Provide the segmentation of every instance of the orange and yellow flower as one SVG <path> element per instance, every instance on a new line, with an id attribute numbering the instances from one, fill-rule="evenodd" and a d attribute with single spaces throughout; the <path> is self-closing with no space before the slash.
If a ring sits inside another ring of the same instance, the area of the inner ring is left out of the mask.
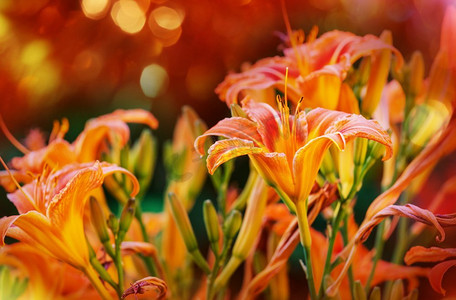
<path id="1" fill-rule="evenodd" d="M 243 103 L 243 109 L 247 114 L 249 118 L 235 117 L 224 119 L 207 131 L 195 141 L 195 146 L 202 155 L 204 151 L 204 141 L 209 136 L 221 136 L 228 139 L 218 141 L 210 147 L 206 165 L 212 174 L 218 166 L 231 159 L 243 155 L 249 155 L 255 167 L 265 180 L 282 194 L 287 196 L 283 201 L 292 200 L 286 203 L 293 211 L 294 203 L 306 200 L 315 181 L 325 151 L 334 143 L 342 151 L 345 147 L 346 143 L 356 137 L 371 139 L 384 145 L 386 149 L 385 159 L 390 158 L 392 150 L 390 138 L 377 122 L 358 115 L 318 108 L 306 113 L 297 107 L 295 115 L 289 115 L 288 108 L 285 103 L 279 102 L 279 112 L 275 111 L 272 107 L 264 103 L 259 103 L 247 98 Z"/>
<path id="2" fill-rule="evenodd" d="M 368 84 L 368 96 L 367 103 L 374 108 L 380 99 L 381 89 L 386 80 L 390 64 L 390 56 L 393 51 L 397 59 L 396 67 L 401 67 L 403 59 L 401 55 L 390 43 L 387 31 L 381 39 L 372 35 L 358 36 L 351 33 L 334 30 L 326 33 L 315 40 L 317 30 L 313 30 L 307 38 L 307 42 L 299 45 L 297 40 L 293 36 L 290 41 L 292 46 L 284 50 L 284 57 L 265 58 L 246 68 L 241 73 L 228 75 L 224 81 L 217 87 L 216 91 L 222 101 L 229 105 L 240 102 L 246 95 L 271 104 L 277 90 L 284 92 L 284 84 L 288 67 L 289 71 L 287 88 L 291 102 L 296 103 L 304 96 L 304 107 L 321 107 L 334 110 L 346 110 L 348 98 L 354 98 L 353 93 L 348 85 L 344 81 L 352 65 L 363 56 L 371 57 L 373 61 L 372 72 Z M 371 105 L 371 98 L 376 98 L 375 104 Z M 369 107 L 369 113 L 373 110 Z"/>
<path id="3" fill-rule="evenodd" d="M 98 280 L 89 262 L 89 254 L 84 231 L 84 209 L 86 201 L 91 193 L 102 185 L 105 177 L 115 172 L 122 172 L 131 178 L 134 188 L 131 196 L 134 197 L 138 193 L 139 185 L 135 177 L 129 172 L 114 165 L 96 162 L 83 164 L 71 164 L 54 173 L 48 174 L 44 173 L 29 183 L 7 196 L 14 203 L 20 215 L 5 217 L 0 220 L 0 245 L 3 246 L 5 236 L 9 236 L 29 245 L 84 272 L 92 280 Z"/>

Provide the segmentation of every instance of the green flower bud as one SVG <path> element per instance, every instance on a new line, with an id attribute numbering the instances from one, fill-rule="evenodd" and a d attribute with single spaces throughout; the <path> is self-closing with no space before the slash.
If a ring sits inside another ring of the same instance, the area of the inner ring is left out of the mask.
<path id="1" fill-rule="evenodd" d="M 235 210 L 233 210 L 228 216 L 224 224 L 223 225 L 223 231 L 226 238 L 227 239 L 233 239 L 238 232 L 241 226 L 242 222 L 242 215 L 239 211 Z"/>
<path id="2" fill-rule="evenodd" d="M 119 224 L 118 220 L 115 216 L 115 215 L 111 213 L 108 218 L 107 223 L 108 226 L 113 234 L 117 234 L 117 233 L 119 229 Z"/>
<path id="3" fill-rule="evenodd" d="M 101 243 L 105 244 L 103 243 L 109 242 L 110 238 L 109 236 L 108 229 L 105 217 L 103 212 L 100 206 L 95 197 L 91 196 L 89 200 L 90 204 L 91 216 L 92 222 L 94 226 Z"/>
<path id="4" fill-rule="evenodd" d="M 206 230 L 212 249 L 214 253 L 218 253 L 218 246 L 220 226 L 219 224 L 217 212 L 216 212 L 215 208 L 210 200 L 206 200 L 203 205 L 203 213 Z"/>
<path id="5" fill-rule="evenodd" d="M 135 199 L 134 198 L 130 198 L 124 207 L 122 211 L 119 223 L 118 240 L 119 238 L 121 242 L 122 241 L 125 235 L 128 230 L 135 215 L 136 203 Z"/>

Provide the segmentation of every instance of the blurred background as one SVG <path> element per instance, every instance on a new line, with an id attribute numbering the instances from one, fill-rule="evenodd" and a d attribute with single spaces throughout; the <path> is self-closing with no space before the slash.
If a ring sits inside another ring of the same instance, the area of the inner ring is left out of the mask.
<path id="1" fill-rule="evenodd" d="M 121 108 L 142 108 L 152 111 L 161 124 L 156 134 L 160 143 L 171 138 L 174 123 L 183 105 L 191 105 L 210 126 L 229 114 L 226 105 L 217 99 L 214 90 L 229 71 L 238 71 L 243 62 L 254 62 L 260 58 L 282 54 L 278 47 L 281 42 L 276 33 L 286 31 L 279 0 L 151 0 L 0 0 L 0 112 L 13 135 L 21 141 L 31 128 L 39 127 L 50 133 L 53 120 L 67 117 L 71 123 L 67 139 L 71 141 L 81 132 L 87 119 Z M 449 4 L 450 0 L 286 0 L 286 6 L 292 28 L 308 32 L 313 25 L 318 25 L 320 33 L 335 29 L 350 31 L 360 35 L 370 33 L 378 35 L 386 28 L 392 31 L 395 45 L 407 59 L 414 50 L 421 50 L 428 64 L 438 49 L 440 25 L 445 7 Z M 0 138 L 0 155 L 7 161 L 20 154 L 1 133 Z M 162 195 L 165 179 L 163 168 L 159 165 L 152 194 Z M 14 214 L 14 207 L 5 200 L 2 192 L 1 215 Z"/>
<path id="2" fill-rule="evenodd" d="M 226 105 L 217 98 L 213 90 L 230 71 L 238 72 L 243 62 L 254 62 L 264 57 L 280 55 L 278 32 L 286 32 L 281 10 L 281 2 L 276 0 L 34 0 L 0 0 L 0 114 L 15 137 L 22 141 L 30 129 L 39 127 L 46 133 L 51 132 L 53 120 L 65 117 L 71 122 L 67 138 L 70 142 L 82 131 L 86 120 L 119 108 L 143 108 L 151 111 L 161 123 L 156 133 L 160 147 L 165 140 L 171 139 L 174 124 L 183 105 L 191 105 L 210 127 L 230 113 Z M 371 33 L 378 36 L 385 28 L 392 31 L 394 44 L 407 60 L 414 50 L 421 50 L 425 59 L 428 73 L 431 60 L 438 50 L 441 24 L 445 8 L 452 0 L 285 0 L 292 29 L 302 29 L 307 33 L 316 24 L 320 33 L 335 29 L 353 32 L 360 35 Z M 166 180 L 160 156 L 150 195 L 160 201 L 149 201 L 149 210 L 159 210 Z M 0 132 L 0 156 L 6 161 L 21 154 Z M 0 189 L 0 217 L 16 213 L 14 206 L 7 199 L 4 191 Z M 366 195 L 379 193 L 378 178 L 371 178 L 364 188 Z M 243 165 L 233 176 L 242 183 L 245 179 L 247 160 L 241 160 L 236 164 Z M 200 198 L 216 198 L 208 182 Z M 201 223 L 199 204 L 191 219 Z M 437 192 L 429 189 L 430 194 Z"/>

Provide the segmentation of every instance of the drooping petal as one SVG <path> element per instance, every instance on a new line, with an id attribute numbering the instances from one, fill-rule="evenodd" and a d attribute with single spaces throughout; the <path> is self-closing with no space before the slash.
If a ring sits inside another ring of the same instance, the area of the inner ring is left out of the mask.
<path id="1" fill-rule="evenodd" d="M 95 126 L 93 125 L 100 122 L 102 123 L 113 120 L 117 121 L 121 121 L 125 123 L 134 123 L 143 124 L 148 126 L 152 129 L 156 129 L 158 126 L 158 122 L 154 116 L 148 111 L 141 109 L 131 109 L 127 110 L 119 109 L 109 114 L 104 115 L 91 120 L 87 123 L 87 127 Z"/>
<path id="2" fill-rule="evenodd" d="M 239 156 L 256 153 L 263 153 L 264 149 L 255 146 L 252 141 L 234 138 L 218 141 L 211 146 L 208 151 L 207 164 L 208 169 L 210 174 L 213 174 L 218 167 L 225 162 Z"/>
<path id="3" fill-rule="evenodd" d="M 435 291 L 444 295 L 446 294 L 446 290 L 442 287 L 442 283 L 443 277 L 445 274 L 451 267 L 456 266 L 456 260 L 451 260 L 443 262 L 442 262 L 433 267 L 428 275 L 430 284 Z"/>
<path id="4" fill-rule="evenodd" d="M 116 135 L 121 148 L 125 145 L 129 138 L 130 132 L 127 123 L 137 123 L 146 125 L 153 129 L 157 128 L 158 122 L 152 114 L 145 110 L 140 109 L 122 110 L 120 109 L 113 112 L 88 121 L 83 132 L 77 138 L 72 145 L 78 158 L 78 162 L 88 162 L 96 160 L 98 157 L 106 139 L 111 139 Z"/>
<path id="5" fill-rule="evenodd" d="M 456 248 L 447 248 L 433 247 L 427 248 L 420 246 L 415 246 L 410 249 L 405 253 L 404 261 L 408 266 L 417 262 L 439 262 L 451 257 L 456 257 Z"/>
<path id="6" fill-rule="evenodd" d="M 435 215 L 429 211 L 410 204 L 403 205 L 405 206 L 392 205 L 385 208 L 367 221 L 363 222 L 358 231 L 355 238 L 356 242 L 364 242 L 367 238 L 374 227 L 387 217 L 392 216 L 401 216 L 410 218 L 436 228 L 440 235 L 436 237 L 437 241 L 442 242 L 445 238 L 445 232 L 442 227 L 456 225 L 456 214 L 442 215 Z"/>
<path id="7" fill-rule="evenodd" d="M 246 140 L 254 142 L 255 146 L 262 145 L 262 139 L 260 135 L 257 130 L 257 125 L 253 122 L 245 118 L 239 117 L 233 117 L 231 118 L 226 118 L 218 122 L 218 123 L 196 139 L 194 145 L 199 154 L 203 155 L 205 150 L 204 145 L 206 138 L 210 136 L 219 136 L 224 137 L 229 139 L 233 138 Z"/>
<path id="8" fill-rule="evenodd" d="M 412 180 L 430 169 L 432 169 L 440 158 L 452 152 L 456 147 L 456 139 L 454 139 L 456 132 L 456 118 L 453 118 L 442 134 L 428 144 L 424 150 L 411 162 L 391 188 L 390 188 L 375 199 L 369 207 L 366 213 L 365 222 L 367 222 L 377 213 L 386 207 L 395 203 L 402 191 L 406 189 Z"/>

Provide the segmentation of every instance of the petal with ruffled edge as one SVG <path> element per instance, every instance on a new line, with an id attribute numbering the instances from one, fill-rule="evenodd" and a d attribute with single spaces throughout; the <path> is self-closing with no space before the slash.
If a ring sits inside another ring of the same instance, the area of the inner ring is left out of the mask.
<path id="1" fill-rule="evenodd" d="M 208 151 L 207 164 L 208 169 L 210 174 L 213 174 L 218 167 L 225 162 L 239 156 L 256 153 L 261 153 L 265 151 L 263 148 L 256 147 L 252 141 L 234 138 L 230 139 L 218 141 L 211 146 Z"/>
<path id="2" fill-rule="evenodd" d="M 447 248 L 433 247 L 427 248 L 420 246 L 415 246 L 410 249 L 405 253 L 404 261 L 408 266 L 417 262 L 435 262 L 442 261 L 448 258 L 452 257 L 456 257 L 456 248 Z"/>
<path id="3" fill-rule="evenodd" d="M 245 118 L 239 117 L 233 117 L 229 118 L 226 118 L 218 122 L 218 123 L 196 139 L 194 145 L 199 154 L 203 155 L 205 151 L 204 147 L 207 137 L 212 136 L 220 136 L 229 139 L 233 138 L 246 140 L 254 142 L 256 146 L 262 145 L 262 139 L 261 135 L 257 132 L 257 124 L 254 122 Z"/>
<path id="4" fill-rule="evenodd" d="M 134 109 L 130 110 L 117 110 L 112 113 L 98 117 L 87 122 L 84 130 L 73 143 L 72 145 L 78 158 L 78 162 L 89 162 L 97 159 L 106 139 L 113 139 L 115 134 L 117 141 L 122 146 L 126 144 L 129 138 L 130 131 L 128 127 L 127 123 L 135 123 L 144 124 L 153 129 L 157 128 L 158 122 L 150 112 L 140 109 Z"/>

